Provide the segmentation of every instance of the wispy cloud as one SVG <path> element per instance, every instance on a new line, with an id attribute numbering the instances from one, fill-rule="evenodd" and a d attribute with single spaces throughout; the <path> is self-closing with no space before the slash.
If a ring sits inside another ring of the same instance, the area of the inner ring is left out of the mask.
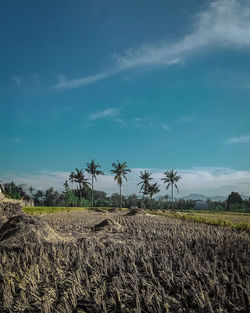
<path id="1" fill-rule="evenodd" d="M 128 125 L 124 119 L 123 118 L 119 118 L 119 117 L 114 120 L 122 127 L 128 127 Z"/>
<path id="2" fill-rule="evenodd" d="M 131 68 L 146 65 L 170 65 L 178 63 L 191 53 L 195 53 L 199 49 L 209 46 L 216 48 L 220 46 L 229 46 L 235 48 L 250 47 L 250 5 L 243 1 L 231 0 L 218 0 L 211 3 L 206 11 L 200 13 L 195 17 L 195 21 L 193 27 L 193 31 L 177 42 L 170 44 L 167 41 L 156 45 L 144 46 L 138 49 L 130 49 L 123 55 L 115 57 L 117 64 L 122 68 Z"/>
<path id="3" fill-rule="evenodd" d="M 101 119 L 105 119 L 110 122 L 110 121 L 115 122 L 121 127 L 129 127 L 135 129 L 148 129 L 165 130 L 169 130 L 171 129 L 169 125 L 165 122 L 163 122 L 157 118 L 151 117 L 153 116 L 143 117 L 126 118 L 121 114 L 124 107 L 113 108 L 110 108 L 102 110 L 99 110 L 90 114 L 87 120 L 89 123 L 84 125 L 93 126 L 94 126 L 94 121 Z"/>
<path id="4" fill-rule="evenodd" d="M 58 77 L 58 82 L 53 88 L 62 89 L 73 88 L 96 82 L 122 71 L 140 67 L 151 66 L 168 66 L 180 63 L 188 57 L 195 54 L 202 49 L 206 48 L 218 49 L 221 47 L 226 47 L 231 49 L 242 48 L 250 48 L 250 5 L 248 1 L 226 0 L 217 0 L 212 2 L 208 5 L 207 9 L 201 12 L 194 17 L 192 31 L 176 42 L 163 41 L 149 45 L 142 45 L 142 47 L 130 49 L 119 55 L 113 55 L 114 64 L 112 70 L 107 71 L 81 78 L 67 80 L 64 76 Z"/>
<path id="5" fill-rule="evenodd" d="M 151 116 L 147 117 L 137 117 L 133 118 L 131 122 L 132 125 L 131 126 L 135 128 L 147 129 L 148 128 L 155 128 L 155 129 L 159 128 L 159 124 L 157 124 L 155 118 L 154 118 Z"/>
<path id="6" fill-rule="evenodd" d="M 107 71 L 94 75 L 92 75 L 85 77 L 73 79 L 68 79 L 63 75 L 62 74 L 57 76 L 58 83 L 52 88 L 54 89 L 69 89 L 78 87 L 86 85 L 97 82 L 98 81 L 113 75 L 115 73 L 112 71 Z"/>
<path id="7" fill-rule="evenodd" d="M 208 196 L 219 195 L 227 195 L 232 191 L 236 191 L 243 194 L 249 195 L 250 181 L 250 170 L 241 171 L 228 168 L 200 167 L 188 169 L 177 169 L 178 172 L 182 177 L 179 183 L 180 194 L 177 196 L 183 196 L 192 193 L 200 193 Z M 58 190 L 62 190 L 64 181 L 67 179 L 70 173 L 66 171 L 55 171 L 45 170 L 33 174 L 27 173 L 2 173 L 2 180 L 5 182 L 13 180 L 18 184 L 26 184 L 27 187 L 32 186 L 38 189 L 45 189 L 51 186 Z M 166 169 L 154 168 L 132 168 L 132 172 L 128 176 L 128 181 L 124 182 L 123 189 L 123 194 L 127 195 L 134 193 L 139 194 L 138 186 L 140 171 L 145 170 L 145 169 L 151 172 L 154 180 L 160 184 L 161 195 L 166 194 L 165 186 L 161 180 L 163 173 Z M 111 194 L 118 191 L 118 187 L 113 177 L 108 173 L 107 175 L 99 177 L 96 184 L 96 189 L 105 191 L 109 194 Z"/>
<path id="8" fill-rule="evenodd" d="M 237 144 L 246 143 L 250 143 L 250 135 L 245 135 L 247 136 L 232 137 L 228 139 L 227 144 Z"/>
<path id="9" fill-rule="evenodd" d="M 70 173 L 65 171 L 66 172 L 60 171 L 43 170 L 35 173 L 14 172 L 3 174 L 2 177 L 3 181 L 7 182 L 9 181 L 13 181 L 17 183 L 18 184 L 25 184 L 27 187 L 32 186 L 36 189 L 40 189 L 44 190 L 47 188 L 52 187 L 56 189 L 61 190 L 63 189 L 63 184 L 66 179 L 68 179 Z"/>
<path id="10" fill-rule="evenodd" d="M 102 111 L 100 110 L 93 113 L 89 116 L 89 120 L 93 121 L 98 119 L 114 117 L 118 115 L 119 111 L 119 109 L 115 108 L 111 108 L 103 110 Z"/>

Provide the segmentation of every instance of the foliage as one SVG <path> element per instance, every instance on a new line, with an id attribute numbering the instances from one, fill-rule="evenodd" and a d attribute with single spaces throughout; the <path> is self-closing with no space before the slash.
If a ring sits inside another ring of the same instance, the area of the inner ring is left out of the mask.
<path id="1" fill-rule="evenodd" d="M 167 201 L 165 202 L 161 200 L 159 200 L 160 206 L 159 204 L 159 209 L 170 210 L 189 210 L 193 209 L 195 205 L 195 201 L 193 200 L 188 200 L 180 199 L 173 202 L 169 201 Z"/>
<path id="2" fill-rule="evenodd" d="M 93 208 L 94 204 L 94 187 L 93 182 L 94 184 L 94 179 L 97 180 L 97 176 L 100 175 L 104 175 L 104 172 L 100 170 L 97 169 L 100 168 L 100 165 L 95 163 L 95 160 L 91 160 L 91 162 L 87 164 L 86 172 L 90 174 L 91 176 L 91 191 L 92 189 L 91 196 L 91 205 Z"/>
<path id="3" fill-rule="evenodd" d="M 127 208 L 136 207 L 140 207 L 141 205 L 141 200 L 137 198 L 139 197 L 136 196 L 136 194 L 131 194 L 133 195 L 128 196 L 125 201 L 125 207 Z"/>
<path id="4" fill-rule="evenodd" d="M 54 206 L 59 202 L 60 196 L 58 192 L 53 189 L 53 187 L 51 187 L 45 191 L 44 198 L 45 198 L 44 203 L 45 206 Z"/>
<path id="5" fill-rule="evenodd" d="M 28 199 L 31 197 L 26 193 L 25 189 L 25 185 L 24 184 L 20 185 L 16 185 L 12 180 L 12 182 L 3 184 L 5 192 L 6 197 L 8 197 L 14 199 Z"/>
<path id="6" fill-rule="evenodd" d="M 121 195 L 117 193 L 113 193 L 110 197 L 109 200 L 110 206 L 113 207 L 120 207 L 121 202 L 122 201 L 122 203 L 125 203 L 126 201 L 125 197 L 123 197 L 125 196 L 119 196 Z M 121 199 L 121 197 L 122 197 L 122 200 Z"/>
<path id="7" fill-rule="evenodd" d="M 78 200 L 78 198 L 76 196 L 74 191 L 70 190 L 69 190 L 64 193 L 64 202 L 66 206 L 77 206 Z"/>
<path id="8" fill-rule="evenodd" d="M 152 210 L 152 200 L 154 195 L 160 192 L 159 185 L 156 183 L 152 184 L 149 184 L 147 189 L 148 191 L 148 193 L 150 197 L 151 201 L 150 202 L 150 206 Z"/>
<path id="9" fill-rule="evenodd" d="M 177 186 L 177 182 L 181 179 L 181 176 L 177 175 L 177 172 L 175 172 L 172 170 L 164 172 L 165 177 L 161 179 L 163 180 L 163 181 L 166 185 L 166 191 L 171 185 L 171 199 L 173 203 L 173 188 L 174 186 L 178 193 L 179 191 L 179 190 Z"/>
<path id="10" fill-rule="evenodd" d="M 140 188 L 139 192 L 143 194 L 142 208 L 143 206 L 144 208 L 144 202 L 145 194 L 146 196 L 149 192 L 150 179 L 151 181 L 152 179 L 152 177 L 150 176 L 153 174 L 145 170 L 140 172 L 140 177 L 138 177 L 142 180 L 136 185 L 141 185 Z"/>
<path id="11" fill-rule="evenodd" d="M 242 204 L 243 201 L 239 193 L 235 192 L 231 192 L 231 193 L 228 197 L 226 201 L 227 203 L 227 209 L 230 209 L 230 206 L 233 205 L 238 204 Z"/>
<path id="12" fill-rule="evenodd" d="M 114 180 L 117 181 L 118 184 L 120 189 L 120 208 L 122 208 L 122 195 L 121 191 L 123 179 L 127 180 L 127 176 L 126 175 L 131 171 L 127 166 L 127 162 L 120 163 L 119 160 L 116 165 L 116 163 L 112 163 L 112 165 L 113 169 L 110 170 L 111 174 L 115 175 L 114 176 Z"/>
<path id="13" fill-rule="evenodd" d="M 95 206 L 100 207 L 105 206 L 103 207 L 108 206 L 109 206 L 109 202 L 107 197 L 107 193 L 102 191 L 94 190 L 93 195 L 94 193 L 95 205 Z"/>

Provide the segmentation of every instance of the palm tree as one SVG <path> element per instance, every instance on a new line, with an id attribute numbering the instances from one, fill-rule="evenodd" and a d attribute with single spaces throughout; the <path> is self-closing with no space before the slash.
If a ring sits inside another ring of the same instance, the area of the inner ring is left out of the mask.
<path id="1" fill-rule="evenodd" d="M 30 195 L 31 200 L 32 199 L 34 188 L 31 186 L 29 189 Z"/>
<path id="2" fill-rule="evenodd" d="M 120 208 L 122 208 L 122 196 L 121 192 L 122 182 L 123 177 L 126 181 L 127 179 L 126 175 L 130 172 L 131 172 L 131 170 L 127 168 L 127 162 L 121 163 L 118 160 L 118 163 L 113 163 L 112 166 L 114 169 L 111 169 L 110 172 L 115 175 L 114 178 L 115 182 L 116 180 L 118 184 L 120 189 Z"/>
<path id="3" fill-rule="evenodd" d="M 70 181 L 72 185 L 72 190 L 73 188 L 73 184 L 75 180 L 75 173 L 72 171 L 69 176 L 69 181 Z"/>
<path id="4" fill-rule="evenodd" d="M 63 185 L 65 189 L 66 192 L 69 191 L 69 185 L 67 180 L 66 179 Z"/>
<path id="5" fill-rule="evenodd" d="M 171 200 L 173 203 L 173 187 L 175 187 L 178 193 L 179 191 L 179 190 L 176 183 L 181 179 L 182 179 L 182 177 L 177 175 L 177 172 L 172 171 L 174 170 L 171 170 L 164 172 L 165 177 L 163 178 L 162 179 L 165 184 L 167 184 L 166 187 L 166 191 L 171 185 Z"/>
<path id="6" fill-rule="evenodd" d="M 149 171 L 144 170 L 144 173 L 142 170 L 140 173 L 140 177 L 141 181 L 136 185 L 141 185 L 140 192 L 144 193 L 143 194 L 143 208 L 144 206 L 144 198 L 146 194 L 148 194 L 149 181 L 153 178 L 151 177 L 149 177 L 153 174 L 148 172 Z"/>
<path id="7" fill-rule="evenodd" d="M 85 169 L 87 173 L 89 173 L 91 176 L 92 181 L 91 183 L 92 189 L 91 206 L 93 207 L 94 202 L 93 187 L 93 183 L 94 179 L 97 180 L 97 175 L 104 175 L 104 172 L 100 170 L 96 169 L 101 167 L 100 166 L 100 165 L 95 163 L 95 160 L 93 160 L 89 163 L 87 163 L 87 168 Z"/>
<path id="8" fill-rule="evenodd" d="M 159 185 L 156 183 L 155 183 L 151 185 L 149 183 L 148 188 L 148 192 L 150 196 L 150 205 L 152 211 L 152 199 L 155 194 L 159 192 L 160 192 Z"/>
<path id="9" fill-rule="evenodd" d="M 76 182 L 78 184 L 79 188 L 79 196 L 80 202 L 81 204 L 81 198 L 82 200 L 81 193 L 82 190 L 84 186 L 85 187 L 89 184 L 88 179 L 87 180 L 84 176 L 84 171 L 81 169 L 75 168 L 76 172 L 74 175 L 74 182 Z"/>

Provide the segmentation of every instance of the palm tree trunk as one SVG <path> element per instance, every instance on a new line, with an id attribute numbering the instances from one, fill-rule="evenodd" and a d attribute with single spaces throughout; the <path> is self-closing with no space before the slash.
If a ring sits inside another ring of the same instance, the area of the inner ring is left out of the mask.
<path id="1" fill-rule="evenodd" d="M 173 202 L 173 184 L 171 184 L 171 192 L 172 204 Z"/>
<path id="2" fill-rule="evenodd" d="M 93 191 L 93 174 L 92 176 L 92 209 L 93 207 L 94 202 Z"/>
<path id="3" fill-rule="evenodd" d="M 144 209 L 144 202 L 145 194 L 143 193 L 142 205 L 142 209 Z"/>
<path id="4" fill-rule="evenodd" d="M 122 200 L 121 187 L 121 183 L 120 185 L 120 210 L 122 207 Z"/>
<path id="5" fill-rule="evenodd" d="M 151 206 L 150 204 L 151 207 L 151 211 L 152 209 L 152 196 L 151 199 Z"/>
<path id="6" fill-rule="evenodd" d="M 82 197 L 81 192 L 82 188 L 81 190 L 82 187 L 79 183 L 79 191 L 80 201 L 80 205 L 81 207 L 81 203 Z"/>

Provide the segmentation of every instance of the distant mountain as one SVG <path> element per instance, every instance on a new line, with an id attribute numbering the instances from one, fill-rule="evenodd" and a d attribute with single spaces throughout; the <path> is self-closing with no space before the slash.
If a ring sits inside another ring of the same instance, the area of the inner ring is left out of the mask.
<path id="1" fill-rule="evenodd" d="M 200 200 L 205 201 L 208 199 L 210 199 L 212 201 L 224 201 L 226 200 L 228 196 L 218 196 L 220 195 L 214 196 L 207 196 L 200 194 L 193 193 L 186 196 L 182 197 L 181 198 L 182 199 L 187 200 Z M 249 199 L 250 196 L 248 196 L 241 194 L 242 199 L 244 200 Z M 142 195 L 140 194 L 136 194 L 136 195 L 138 199 L 142 199 Z M 153 199 L 158 200 L 164 195 L 159 195 L 161 196 L 157 196 Z M 126 200 L 129 196 L 135 195 L 133 194 L 129 195 L 127 195 L 125 196 Z M 177 200 L 180 199 L 180 198 L 176 197 L 173 197 Z M 170 197 L 169 195 L 169 199 L 170 201 Z"/>
<path id="2" fill-rule="evenodd" d="M 182 198 L 185 200 L 199 200 L 206 201 L 208 197 L 200 194 L 191 194 Z"/>
<path id="3" fill-rule="evenodd" d="M 213 201 L 224 201 L 228 198 L 225 196 L 213 196 L 208 198 L 211 199 Z"/>
<path id="4" fill-rule="evenodd" d="M 190 195 L 183 197 L 183 199 L 188 200 L 200 200 L 205 201 L 209 198 L 212 201 L 224 201 L 226 200 L 228 196 L 207 196 L 200 194 L 190 194 Z M 241 194 L 242 199 L 244 200 L 249 199 L 249 196 L 248 196 Z"/>

